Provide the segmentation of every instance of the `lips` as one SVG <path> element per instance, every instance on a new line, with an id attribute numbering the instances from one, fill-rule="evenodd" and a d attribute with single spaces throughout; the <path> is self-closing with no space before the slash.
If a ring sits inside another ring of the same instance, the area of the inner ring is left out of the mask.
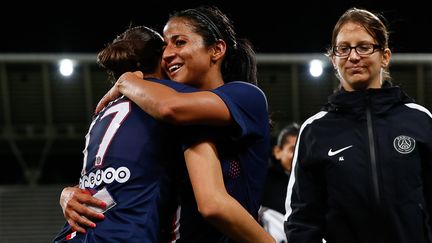
<path id="1" fill-rule="evenodd" d="M 168 68 L 169 72 L 174 72 L 180 68 L 182 66 L 178 64 L 174 64 L 176 65 L 173 65 Z"/>
<path id="2" fill-rule="evenodd" d="M 166 70 L 167 74 L 171 80 L 173 80 L 175 75 L 177 74 L 180 69 L 181 69 L 182 65 L 178 64 L 173 64 L 175 65 L 168 65 L 166 66 Z"/>
<path id="3" fill-rule="evenodd" d="M 357 66 L 355 67 L 351 67 L 346 69 L 349 71 L 349 72 L 354 74 L 362 72 L 364 68 L 362 67 Z"/>

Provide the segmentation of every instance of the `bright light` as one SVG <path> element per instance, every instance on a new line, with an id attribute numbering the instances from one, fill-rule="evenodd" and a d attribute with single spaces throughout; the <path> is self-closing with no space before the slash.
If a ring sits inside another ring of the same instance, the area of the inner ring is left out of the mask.
<path id="1" fill-rule="evenodd" d="M 309 70 L 310 74 L 314 77 L 320 77 L 323 72 L 323 62 L 321 60 L 315 59 L 309 63 Z"/>
<path id="2" fill-rule="evenodd" d="M 68 59 L 64 59 L 60 61 L 59 70 L 62 75 L 67 77 L 68 76 L 72 75 L 72 74 L 74 70 L 74 62 L 72 60 Z"/>

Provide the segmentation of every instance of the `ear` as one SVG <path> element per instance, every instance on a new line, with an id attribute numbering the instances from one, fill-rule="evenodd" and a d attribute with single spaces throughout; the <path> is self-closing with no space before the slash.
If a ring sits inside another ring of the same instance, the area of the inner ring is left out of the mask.
<path id="1" fill-rule="evenodd" d="M 383 52 L 383 57 L 381 63 L 381 67 L 383 68 L 387 68 L 390 62 L 392 54 L 389 48 L 385 48 Z"/>
<path id="2" fill-rule="evenodd" d="M 276 147 L 275 145 L 273 149 L 273 153 L 274 157 L 278 160 L 281 160 L 282 155 L 282 151 L 280 147 L 276 145 Z"/>
<path id="3" fill-rule="evenodd" d="M 220 39 L 213 45 L 214 46 L 210 49 L 212 50 L 211 57 L 212 61 L 216 62 L 217 61 L 221 59 L 225 56 L 226 50 L 226 42 Z"/>
<path id="4" fill-rule="evenodd" d="M 337 70 L 337 65 L 335 61 L 335 57 L 336 58 L 333 54 L 331 57 L 331 60 L 334 70 Z"/>

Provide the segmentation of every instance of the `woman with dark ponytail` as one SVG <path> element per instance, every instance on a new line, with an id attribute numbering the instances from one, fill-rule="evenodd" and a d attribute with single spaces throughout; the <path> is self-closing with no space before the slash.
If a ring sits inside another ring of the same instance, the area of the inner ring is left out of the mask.
<path id="1" fill-rule="evenodd" d="M 171 16 L 164 28 L 163 34 L 166 45 L 162 57 L 162 67 L 171 80 L 193 86 L 202 91 L 190 93 L 180 93 L 168 87 L 143 80 L 139 73 L 127 72 L 118 79 L 114 86 L 104 97 L 97 106 L 96 112 L 100 111 L 107 103 L 123 94 L 135 102 L 146 112 L 157 119 L 179 125 L 217 125 L 209 131 L 217 135 L 215 143 L 221 162 L 225 186 L 228 192 L 246 208 L 253 217 L 257 219 L 267 171 L 270 147 L 270 128 L 266 96 L 257 86 L 257 65 L 253 49 L 248 41 L 237 37 L 233 25 L 226 15 L 215 7 L 199 7 L 178 12 Z M 203 219 L 210 218 L 205 212 L 205 198 L 196 197 L 196 202 L 190 186 L 198 181 L 191 177 L 191 183 L 185 185 L 177 217 L 178 227 L 173 235 L 177 242 L 229 242 L 228 238 Z M 209 198 L 213 192 L 208 191 Z"/>
<path id="2" fill-rule="evenodd" d="M 104 102 L 120 97 L 120 91 L 127 97 L 142 108 L 147 114 L 159 120 L 178 125 L 218 125 L 205 128 L 204 134 L 198 133 L 186 126 L 176 128 L 189 131 L 186 142 L 180 135 L 175 140 L 182 140 L 188 173 L 177 170 L 184 180 L 180 183 L 180 199 L 175 216 L 170 239 L 177 242 L 274 242 L 271 236 L 265 232 L 256 220 L 266 172 L 270 140 L 266 96 L 256 85 L 256 63 L 253 51 L 248 42 L 237 39 L 229 21 L 217 8 L 208 8 L 204 7 L 182 11 L 172 16 L 165 27 L 165 46 L 162 56 L 162 67 L 170 79 L 193 86 L 204 91 L 181 93 L 174 87 L 155 82 L 141 69 L 146 57 L 145 53 L 136 53 L 139 60 L 129 62 L 130 71 L 118 77 L 122 71 L 120 63 L 116 63 L 116 71 L 111 74 L 118 79 L 114 86 L 98 106 L 97 113 L 106 111 Z M 92 211 L 69 203 L 62 208 L 67 212 L 75 216 Z M 83 214 L 87 217 L 75 217 L 80 224 L 93 225 L 86 218 L 91 215 Z M 103 55 L 99 55 L 99 63 L 112 70 L 110 63 L 103 59 Z M 99 201 L 91 196 L 87 204 L 97 206 Z M 121 52 L 107 59 L 123 59 Z M 66 193 L 62 193 L 62 200 L 67 200 Z M 115 41 L 110 46 L 116 45 Z"/>

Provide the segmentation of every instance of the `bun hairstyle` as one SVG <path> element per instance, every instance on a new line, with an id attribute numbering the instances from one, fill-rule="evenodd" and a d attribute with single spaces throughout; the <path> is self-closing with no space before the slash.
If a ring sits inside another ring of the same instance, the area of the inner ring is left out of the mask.
<path id="1" fill-rule="evenodd" d="M 164 42 L 161 35 L 155 31 L 145 26 L 136 26 L 128 29 L 117 37 L 102 50 L 97 54 L 97 62 L 101 67 L 107 71 L 111 79 L 116 80 L 124 73 L 130 71 L 141 71 L 144 73 L 155 72 L 159 66 L 163 50 Z"/>

